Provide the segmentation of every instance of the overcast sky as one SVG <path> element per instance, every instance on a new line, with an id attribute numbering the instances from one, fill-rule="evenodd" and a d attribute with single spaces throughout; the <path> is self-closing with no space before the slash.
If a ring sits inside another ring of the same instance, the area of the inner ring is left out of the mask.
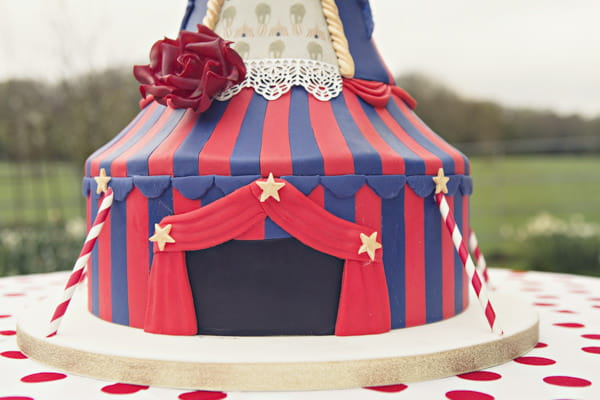
<path id="1" fill-rule="evenodd" d="M 412 0 L 371 0 L 376 22 L 375 38 L 384 57 L 395 74 L 417 71 L 439 79 L 467 96 L 494 99 L 510 105 L 550 108 L 565 113 L 576 112 L 592 115 L 600 115 L 600 0 Z M 53 80 L 91 69 L 100 69 L 112 65 L 131 65 L 135 63 L 146 63 L 150 45 L 163 36 L 175 37 L 186 6 L 187 0 L 0 0 L 0 80 L 10 77 L 35 77 Z"/>

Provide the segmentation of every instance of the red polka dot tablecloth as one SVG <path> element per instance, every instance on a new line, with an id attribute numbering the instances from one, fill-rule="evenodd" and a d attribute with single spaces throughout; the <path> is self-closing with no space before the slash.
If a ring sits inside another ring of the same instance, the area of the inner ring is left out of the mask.
<path id="1" fill-rule="evenodd" d="M 533 272 L 521 272 L 493 269 L 490 274 L 494 284 L 504 292 L 518 292 L 536 308 L 540 316 L 540 341 L 531 352 L 503 365 L 484 370 L 433 381 L 405 384 L 401 382 L 391 386 L 333 391 L 291 392 L 267 393 L 195 391 L 142 386 L 96 380 L 54 370 L 30 359 L 20 352 L 16 344 L 16 321 L 18 313 L 29 302 L 47 298 L 54 299 L 60 293 L 68 275 L 64 272 L 48 274 L 0 278 L 0 400 L 105 399 L 216 400 L 220 399 L 239 400 L 320 400 L 435 399 L 468 400 L 521 399 L 535 400 L 581 399 L 600 400 L 600 279 L 570 275 Z"/>

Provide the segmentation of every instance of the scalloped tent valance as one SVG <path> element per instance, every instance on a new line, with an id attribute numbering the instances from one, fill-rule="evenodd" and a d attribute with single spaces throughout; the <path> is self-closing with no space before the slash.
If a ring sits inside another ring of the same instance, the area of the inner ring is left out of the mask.
<path id="1" fill-rule="evenodd" d="M 406 184 L 420 197 L 424 198 L 434 194 L 435 184 L 430 176 L 411 176 L 407 177 L 402 175 L 374 176 L 355 175 L 353 176 L 285 176 L 281 178 L 291 184 L 306 195 L 310 194 L 317 186 L 321 185 L 336 197 L 342 199 L 351 197 L 366 184 L 380 197 L 387 200 L 395 198 L 399 195 Z M 225 176 L 204 176 L 182 177 L 158 176 L 141 176 L 121 178 L 112 178 L 109 185 L 113 189 L 115 196 L 115 201 L 124 201 L 132 189 L 136 187 L 148 199 L 158 198 L 168 189 L 172 187 L 176 189 L 186 198 L 192 200 L 202 199 L 210 190 L 216 187 L 221 190 L 224 194 L 228 194 L 260 178 L 258 175 L 229 177 Z M 448 190 L 451 197 L 458 191 L 463 195 L 470 195 L 472 191 L 472 177 L 462 175 L 449 176 Z M 83 192 L 84 198 L 92 194 L 97 199 L 101 196 L 96 193 L 96 183 L 93 178 L 85 177 L 83 181 Z"/>

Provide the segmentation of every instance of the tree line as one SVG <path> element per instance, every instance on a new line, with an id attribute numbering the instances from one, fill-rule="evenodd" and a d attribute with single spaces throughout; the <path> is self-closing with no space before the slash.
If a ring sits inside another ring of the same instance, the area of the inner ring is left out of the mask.
<path id="1" fill-rule="evenodd" d="M 108 141 L 125 126 L 139 110 L 138 103 L 140 96 L 130 70 L 111 69 L 52 84 L 31 80 L 13 80 L 0 83 L 0 160 L 16 161 L 59 160 L 82 163 L 85 157 Z M 492 101 L 469 99 L 433 79 L 417 74 L 410 74 L 397 77 L 398 84 L 409 92 L 419 103 L 417 112 L 434 130 L 469 154 L 557 152 L 600 152 L 600 117 L 588 118 L 577 115 L 564 116 L 551 111 L 507 107 Z"/>

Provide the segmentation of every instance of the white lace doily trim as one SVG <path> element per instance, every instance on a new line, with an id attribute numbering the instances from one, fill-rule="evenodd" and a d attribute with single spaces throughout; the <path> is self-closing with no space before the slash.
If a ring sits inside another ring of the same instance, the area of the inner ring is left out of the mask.
<path id="1" fill-rule="evenodd" d="M 291 90 L 292 86 L 301 86 L 318 100 L 327 101 L 338 96 L 342 90 L 343 83 L 338 67 L 324 62 L 306 59 L 262 59 L 258 60 L 245 60 L 247 70 L 246 79 L 241 83 L 219 94 L 216 99 L 222 101 L 228 100 L 245 88 L 251 88 L 268 100 L 275 100 Z"/>

